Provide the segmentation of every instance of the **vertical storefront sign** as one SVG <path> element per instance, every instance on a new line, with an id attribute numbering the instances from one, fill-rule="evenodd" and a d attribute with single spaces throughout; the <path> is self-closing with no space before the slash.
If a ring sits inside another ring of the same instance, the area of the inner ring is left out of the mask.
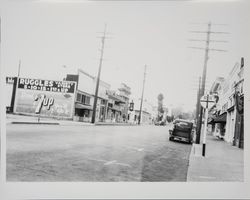
<path id="1" fill-rule="evenodd" d="M 22 114 L 35 115 L 40 114 L 38 115 L 48 117 L 67 118 L 72 118 L 73 116 L 74 102 L 75 98 L 76 82 L 68 81 L 60 81 L 48 80 L 25 78 L 19 78 L 16 88 L 16 96 L 15 101 L 14 112 Z"/>

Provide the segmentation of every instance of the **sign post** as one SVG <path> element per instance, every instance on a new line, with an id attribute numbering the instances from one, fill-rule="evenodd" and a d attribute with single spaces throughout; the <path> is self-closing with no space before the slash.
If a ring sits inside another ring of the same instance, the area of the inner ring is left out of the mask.
<path id="1" fill-rule="evenodd" d="M 215 98 L 214 97 L 214 96 L 208 94 L 203 96 L 202 96 L 200 100 L 201 105 L 205 110 L 204 128 L 203 131 L 203 141 L 202 152 L 202 156 L 204 156 L 205 158 L 206 144 L 206 139 L 207 127 L 208 113 L 208 109 L 212 107 L 216 102 Z"/>

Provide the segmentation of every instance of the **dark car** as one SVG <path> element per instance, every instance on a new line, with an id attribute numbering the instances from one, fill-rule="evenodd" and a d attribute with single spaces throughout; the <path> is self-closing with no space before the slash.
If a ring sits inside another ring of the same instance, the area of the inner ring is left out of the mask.
<path id="1" fill-rule="evenodd" d="M 171 141 L 175 140 L 187 142 L 187 143 L 191 144 L 193 140 L 193 123 L 190 121 L 179 119 L 178 119 L 174 121 L 173 125 L 174 125 L 172 130 L 169 130 L 169 140 Z"/>
<path id="2" fill-rule="evenodd" d="M 166 124 L 167 123 L 163 121 L 162 121 L 155 122 L 155 125 L 158 126 L 165 126 Z"/>

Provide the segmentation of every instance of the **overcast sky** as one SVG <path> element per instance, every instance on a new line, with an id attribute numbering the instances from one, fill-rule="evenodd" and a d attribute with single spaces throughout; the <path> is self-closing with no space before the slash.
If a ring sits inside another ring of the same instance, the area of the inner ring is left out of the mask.
<path id="1" fill-rule="evenodd" d="M 1 0 L 2 37 L 1 52 L 1 65 L 8 76 L 17 76 L 19 59 L 21 59 L 21 77 L 61 80 L 67 73 L 74 73 L 78 67 L 94 76 L 97 74 L 100 54 L 101 41 L 99 37 L 104 29 L 104 24 L 107 23 L 107 30 L 112 38 L 105 40 L 104 59 L 102 68 L 101 79 L 109 83 L 115 90 L 122 81 L 130 86 L 134 97 L 139 98 L 141 94 L 144 65 L 148 65 L 145 89 L 145 98 L 152 103 L 156 104 L 157 95 L 163 92 L 165 105 L 183 105 L 187 110 L 195 107 L 198 82 L 198 77 L 201 75 L 204 61 L 204 51 L 187 48 L 190 46 L 205 47 L 205 42 L 192 42 L 188 39 L 206 39 L 206 34 L 190 33 L 191 30 L 206 31 L 208 21 L 212 23 L 212 31 L 222 31 L 227 32 L 231 34 L 219 34 L 210 36 L 214 40 L 225 40 L 229 43 L 211 43 L 211 48 L 223 49 L 229 52 L 210 52 L 208 64 L 208 86 L 218 76 L 226 76 L 241 57 L 245 57 L 246 63 L 249 58 L 250 38 L 249 21 L 250 17 L 249 10 L 250 6 L 249 1 L 205 1 L 148 1 L 144 2 L 140 1 L 133 2 L 129 1 L 116 2 L 112 1 L 87 1 L 75 0 L 71 1 L 53 0 L 12 0 L 7 2 Z M 213 25 L 214 24 L 228 24 L 226 25 Z"/>

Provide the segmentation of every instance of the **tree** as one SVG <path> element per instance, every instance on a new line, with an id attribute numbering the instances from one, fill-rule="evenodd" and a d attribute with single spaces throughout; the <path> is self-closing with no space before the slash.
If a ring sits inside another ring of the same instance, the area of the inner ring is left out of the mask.
<path id="1" fill-rule="evenodd" d="M 189 120 L 193 120 L 195 115 L 195 112 L 193 111 L 184 111 L 182 107 L 180 106 L 173 108 L 172 112 L 174 116 L 174 118 L 184 119 Z"/>
<path id="2" fill-rule="evenodd" d="M 163 105 L 163 101 L 164 97 L 162 93 L 160 93 L 157 98 L 158 100 L 158 118 L 157 116 L 158 120 L 156 121 L 161 121 L 163 117 L 164 110 Z"/>

